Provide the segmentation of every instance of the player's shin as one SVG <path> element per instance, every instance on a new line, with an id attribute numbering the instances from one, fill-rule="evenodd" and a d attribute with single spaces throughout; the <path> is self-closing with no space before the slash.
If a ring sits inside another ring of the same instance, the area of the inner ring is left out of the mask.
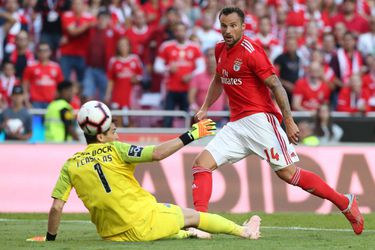
<path id="1" fill-rule="evenodd" d="M 214 214 L 213 214 L 201 212 L 199 213 L 200 217 L 200 221 L 198 227 L 200 229 L 207 232 L 217 234 L 221 233 L 225 234 L 229 234 L 237 236 L 243 237 L 244 231 L 244 227 L 241 226 L 221 216 Z"/>
<path id="2" fill-rule="evenodd" d="M 349 201 L 343 194 L 337 192 L 333 189 L 316 174 L 314 173 L 297 167 L 295 174 L 289 182 L 290 184 L 301 187 L 301 188 L 310 193 L 321 198 L 330 200 L 333 203 L 342 211 L 348 207 Z"/>
<path id="3" fill-rule="evenodd" d="M 208 208 L 209 199 L 210 199 L 212 191 L 212 174 L 211 170 L 199 166 L 195 166 L 192 168 L 193 174 L 193 178 L 194 178 L 192 186 L 193 199 L 194 203 L 195 210 L 202 212 L 207 212 Z"/>

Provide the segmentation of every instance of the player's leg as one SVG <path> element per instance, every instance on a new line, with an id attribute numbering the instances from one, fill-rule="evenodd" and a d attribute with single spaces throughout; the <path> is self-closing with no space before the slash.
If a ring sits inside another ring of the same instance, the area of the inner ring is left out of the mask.
<path id="1" fill-rule="evenodd" d="M 195 231 L 193 230 L 189 231 L 194 234 L 195 232 L 199 238 L 199 236 L 210 238 L 210 235 L 204 235 L 205 232 L 216 234 L 228 234 L 250 239 L 258 239 L 260 236 L 260 217 L 256 215 L 253 216 L 241 226 L 235 223 L 234 222 L 216 214 L 207 213 L 203 212 L 198 212 L 192 209 L 186 208 L 181 208 L 184 218 L 184 227 L 190 227 L 197 228 L 206 232 Z"/>
<path id="2" fill-rule="evenodd" d="M 204 150 L 195 159 L 192 167 L 193 179 L 192 191 L 193 195 L 194 206 L 197 211 L 206 212 L 208 209 L 208 205 L 212 190 L 212 171 L 218 167 L 228 162 L 235 162 L 247 156 L 248 152 L 241 142 L 241 139 L 231 127 L 234 123 L 230 122 L 222 129 L 219 132 L 210 142 Z"/>
<path id="3" fill-rule="evenodd" d="M 293 162 L 299 160 L 297 159 L 294 147 L 289 142 L 285 133 L 274 116 L 269 116 L 269 122 L 272 126 L 275 136 L 275 145 L 273 145 L 276 153 L 281 151 L 279 161 L 272 158 L 272 153 L 269 161 L 272 168 L 281 179 L 292 185 L 297 186 L 310 193 L 318 197 L 329 200 L 339 208 L 349 220 L 356 234 L 360 234 L 363 229 L 363 218 L 359 211 L 355 196 L 342 194 L 336 191 L 331 187 L 318 175 L 312 172 L 295 166 Z"/>
<path id="4" fill-rule="evenodd" d="M 217 168 L 217 164 L 212 156 L 208 150 L 204 150 L 195 158 L 192 169 L 193 178 L 192 191 L 195 210 L 205 212 L 208 210 L 208 204 L 211 197 L 212 191 L 212 171 Z"/>

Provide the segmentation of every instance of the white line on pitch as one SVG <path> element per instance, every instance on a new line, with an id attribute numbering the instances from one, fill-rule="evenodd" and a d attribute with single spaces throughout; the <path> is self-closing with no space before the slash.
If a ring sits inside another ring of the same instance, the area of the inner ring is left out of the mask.
<path id="1" fill-rule="evenodd" d="M 291 227 L 271 226 L 263 226 L 260 228 L 264 229 L 277 230 L 285 230 L 306 231 L 322 231 L 343 232 L 352 232 L 352 229 L 343 229 L 323 228 L 317 228 L 295 227 Z M 40 222 L 47 223 L 47 220 L 43 219 L 16 219 L 0 218 L 0 222 Z M 85 220 L 62 220 L 61 223 L 71 223 L 88 224 L 92 224 L 91 221 Z M 366 229 L 363 231 L 374 233 L 375 231 L 370 229 Z"/>

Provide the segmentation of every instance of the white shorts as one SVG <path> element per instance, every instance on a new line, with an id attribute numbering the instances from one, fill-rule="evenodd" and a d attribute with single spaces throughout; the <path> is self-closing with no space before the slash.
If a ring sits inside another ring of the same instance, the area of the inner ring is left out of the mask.
<path id="1" fill-rule="evenodd" d="M 293 145 L 289 143 L 287 136 L 274 115 L 263 113 L 258 113 L 243 118 L 234 122 L 230 122 L 224 126 L 210 142 L 205 149 L 210 152 L 218 167 L 226 163 L 234 163 L 252 154 L 256 154 L 263 159 L 267 160 L 274 171 L 279 170 L 299 161 L 299 159 Z"/>

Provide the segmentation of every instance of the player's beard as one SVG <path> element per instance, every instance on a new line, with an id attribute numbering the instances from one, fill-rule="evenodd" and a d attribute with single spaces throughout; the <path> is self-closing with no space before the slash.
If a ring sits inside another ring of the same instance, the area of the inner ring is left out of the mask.
<path id="1" fill-rule="evenodd" d="M 231 42 L 230 43 L 226 41 L 225 41 L 227 46 L 231 48 L 236 44 L 238 43 L 238 42 L 241 38 L 240 36 L 238 39 L 234 39 L 233 35 L 230 39 L 231 39 Z"/>

